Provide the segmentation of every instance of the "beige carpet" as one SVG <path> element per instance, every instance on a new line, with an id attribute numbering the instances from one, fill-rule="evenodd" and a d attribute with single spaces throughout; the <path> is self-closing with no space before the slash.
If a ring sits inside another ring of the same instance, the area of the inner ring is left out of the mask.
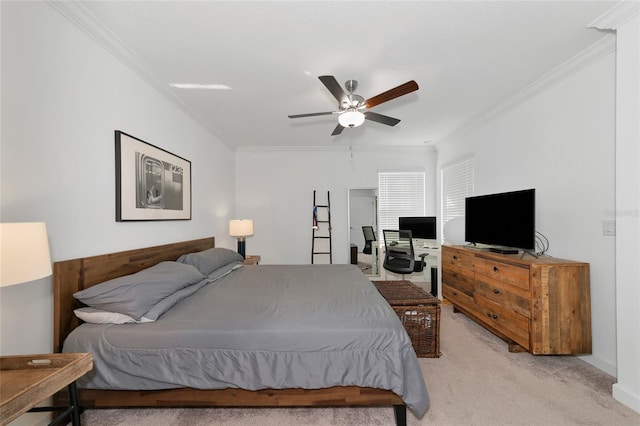
<path id="1" fill-rule="evenodd" d="M 526 353 L 509 353 L 505 343 L 461 314 L 453 314 L 452 306 L 443 306 L 441 325 L 441 358 L 419 359 L 431 398 L 431 406 L 422 419 L 416 419 L 408 410 L 407 425 L 640 425 L 640 415 L 617 402 L 611 396 L 611 387 L 615 379 L 575 357 L 555 356 L 535 357 Z M 329 425 L 394 425 L 393 408 L 380 408 L 260 409 L 150 409 L 88 410 L 81 416 L 85 426 L 244 425 L 266 426 Z"/>

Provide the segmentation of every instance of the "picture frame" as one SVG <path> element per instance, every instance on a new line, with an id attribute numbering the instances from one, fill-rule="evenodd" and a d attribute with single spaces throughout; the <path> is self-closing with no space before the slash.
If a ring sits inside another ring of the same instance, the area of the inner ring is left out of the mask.
<path id="1" fill-rule="evenodd" d="M 115 137 L 116 205 L 116 222 L 133 221 L 180 220 L 191 220 L 191 162 L 167 151 L 121 131 L 115 130 Z"/>

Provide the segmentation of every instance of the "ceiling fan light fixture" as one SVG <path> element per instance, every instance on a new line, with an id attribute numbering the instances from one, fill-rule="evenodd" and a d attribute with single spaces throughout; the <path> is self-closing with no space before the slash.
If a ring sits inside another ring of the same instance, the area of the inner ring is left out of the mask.
<path id="1" fill-rule="evenodd" d="M 365 115 L 361 112 L 353 108 L 351 108 L 340 114 L 338 118 L 339 124 L 344 127 L 348 127 L 350 128 L 357 127 L 363 124 L 365 120 Z"/>
<path id="2" fill-rule="evenodd" d="M 341 87 L 333 75 L 323 75 L 318 77 L 330 93 L 334 96 L 338 103 L 338 110 L 336 111 L 289 115 L 288 117 L 293 119 L 297 118 L 338 114 L 338 124 L 330 135 L 335 136 L 341 134 L 344 128 L 348 127 L 350 128 L 357 127 L 363 124 L 365 120 L 374 121 L 389 126 L 396 126 L 401 120 L 381 114 L 369 111 L 369 109 L 381 104 L 412 92 L 419 88 L 416 82 L 412 80 L 399 86 L 388 90 L 366 100 L 359 95 L 353 93 L 357 87 L 357 81 L 353 80 L 349 80 L 345 83 L 346 93 Z"/>

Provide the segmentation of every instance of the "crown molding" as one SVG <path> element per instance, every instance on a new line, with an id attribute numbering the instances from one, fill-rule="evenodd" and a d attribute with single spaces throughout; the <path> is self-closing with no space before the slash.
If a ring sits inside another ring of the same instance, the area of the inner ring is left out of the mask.
<path id="1" fill-rule="evenodd" d="M 627 21 L 640 13 L 640 3 L 636 0 L 632 1 L 621 1 L 594 20 L 587 26 L 590 28 L 596 28 L 604 30 L 615 30 Z"/>
<path id="2" fill-rule="evenodd" d="M 507 112 L 549 89 L 564 80 L 587 67 L 601 58 L 615 51 L 615 35 L 609 34 L 597 42 L 585 49 L 523 88 L 510 97 L 502 101 L 491 108 L 476 116 L 440 140 L 435 143 L 436 147 L 448 142 L 460 135 L 478 127 Z"/>
<path id="3" fill-rule="evenodd" d="M 137 75 L 158 92 L 163 95 L 185 113 L 230 148 L 235 148 L 226 143 L 226 138 L 206 120 L 191 108 L 167 85 L 155 78 L 149 67 L 135 52 L 130 49 L 111 31 L 94 16 L 86 7 L 76 0 L 71 1 L 45 0 L 48 4 L 107 51 L 133 71 Z"/>

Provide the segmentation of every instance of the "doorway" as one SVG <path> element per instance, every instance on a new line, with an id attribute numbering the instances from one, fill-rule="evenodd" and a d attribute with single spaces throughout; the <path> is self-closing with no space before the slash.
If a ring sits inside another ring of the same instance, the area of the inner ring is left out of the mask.
<path id="1" fill-rule="evenodd" d="M 360 189 L 348 189 L 349 226 L 350 260 L 352 264 L 357 264 L 360 269 L 368 276 L 379 276 L 379 269 L 378 244 L 376 240 L 371 244 L 371 254 L 364 253 L 365 241 L 363 226 L 372 226 L 377 240 L 377 213 L 378 205 L 377 188 L 364 188 Z"/>

